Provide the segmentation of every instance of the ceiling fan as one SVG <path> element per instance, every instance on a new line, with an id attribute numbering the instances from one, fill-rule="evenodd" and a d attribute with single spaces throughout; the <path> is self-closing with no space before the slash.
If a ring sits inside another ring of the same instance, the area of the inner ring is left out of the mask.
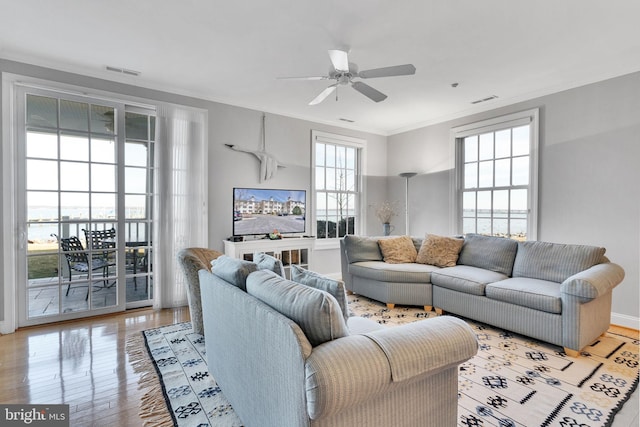
<path id="1" fill-rule="evenodd" d="M 375 102 L 380 102 L 386 99 L 387 95 L 360 81 L 354 81 L 355 78 L 365 79 L 394 76 L 411 75 L 415 74 L 416 68 L 411 64 L 407 64 L 360 71 L 358 71 L 357 65 L 349 62 L 347 52 L 342 50 L 329 50 L 328 52 L 333 67 L 326 76 L 298 77 L 285 77 L 279 79 L 304 80 L 335 80 L 335 83 L 329 86 L 308 104 L 315 105 L 320 103 L 341 85 L 350 85 L 357 91 L 369 98 Z"/>

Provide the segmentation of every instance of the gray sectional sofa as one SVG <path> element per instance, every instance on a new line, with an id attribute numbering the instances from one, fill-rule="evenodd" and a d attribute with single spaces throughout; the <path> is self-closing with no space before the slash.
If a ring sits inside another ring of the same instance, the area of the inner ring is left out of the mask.
<path id="1" fill-rule="evenodd" d="M 222 256 L 212 262 L 212 272 L 202 269 L 199 276 L 207 361 L 209 370 L 245 426 L 275 427 L 288 426 L 447 426 L 456 425 L 458 366 L 475 355 L 477 348 L 476 334 L 464 321 L 451 316 L 438 317 L 391 328 L 383 327 L 372 320 L 348 316 L 344 284 L 298 269 L 295 283 L 278 275 L 282 268 L 267 257 L 258 264 Z"/>
<path id="2" fill-rule="evenodd" d="M 414 262 L 402 263 L 389 263 L 384 261 L 378 243 L 382 237 L 345 236 L 341 241 L 342 278 L 348 291 L 375 299 L 391 306 L 395 304 L 420 305 L 429 311 L 434 306 L 438 312 L 449 312 L 564 347 L 566 353 L 574 357 L 610 327 L 612 291 L 624 278 L 624 269 L 606 259 L 604 248 L 533 241 L 519 242 L 503 238 L 469 234 L 465 238 L 454 266 L 442 267 Z M 417 253 L 422 247 L 425 239 L 412 237 Z"/>

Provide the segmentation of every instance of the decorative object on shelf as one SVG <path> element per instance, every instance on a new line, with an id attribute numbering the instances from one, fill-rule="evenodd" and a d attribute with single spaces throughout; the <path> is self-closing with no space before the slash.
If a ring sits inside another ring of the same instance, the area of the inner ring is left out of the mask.
<path id="1" fill-rule="evenodd" d="M 260 150 L 251 150 L 244 148 L 242 148 L 232 144 L 224 144 L 228 147 L 236 151 L 248 153 L 255 155 L 260 162 L 260 182 L 263 182 L 274 177 L 276 175 L 278 168 L 284 168 L 285 166 L 278 161 L 274 156 L 266 152 L 265 123 L 265 114 L 263 113 L 262 117 L 261 138 L 262 140 Z"/>
<path id="2" fill-rule="evenodd" d="M 406 182 L 405 187 L 405 222 L 406 230 L 405 234 L 409 236 L 409 206 L 408 208 L 409 200 L 409 179 L 417 175 L 417 172 L 405 172 L 399 174 L 399 176 L 405 178 Z"/>
<path id="3" fill-rule="evenodd" d="M 392 202 L 388 201 L 385 201 L 380 204 L 375 206 L 375 212 L 376 216 L 380 221 L 383 225 L 383 235 L 386 236 L 390 235 L 394 228 L 390 223 L 392 218 L 397 215 L 397 201 Z"/>
<path id="4" fill-rule="evenodd" d="M 271 240 L 275 240 L 282 239 L 282 236 L 280 232 L 276 229 L 274 229 L 270 234 L 269 232 L 269 237 Z"/>

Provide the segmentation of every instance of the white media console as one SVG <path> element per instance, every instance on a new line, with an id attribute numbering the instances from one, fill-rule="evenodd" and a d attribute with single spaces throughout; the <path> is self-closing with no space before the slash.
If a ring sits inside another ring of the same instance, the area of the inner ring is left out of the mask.
<path id="1" fill-rule="evenodd" d="M 290 266 L 294 264 L 306 269 L 310 269 L 314 238 L 310 237 L 292 237 L 274 240 L 264 239 L 251 240 L 236 242 L 228 240 L 224 240 L 224 248 L 225 254 L 231 257 L 252 261 L 254 252 L 263 252 L 273 256 L 282 261 L 285 271 L 286 278 L 290 279 Z"/>

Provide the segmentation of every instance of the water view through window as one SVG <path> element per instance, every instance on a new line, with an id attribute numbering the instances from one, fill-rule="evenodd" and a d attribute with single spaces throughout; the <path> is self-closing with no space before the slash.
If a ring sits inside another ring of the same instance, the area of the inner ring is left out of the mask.
<path id="1" fill-rule="evenodd" d="M 463 233 L 475 233 L 513 238 L 519 240 L 526 240 L 529 214 L 528 206 L 529 194 L 530 141 L 529 126 L 527 125 L 465 137 L 462 142 L 463 161 L 462 218 Z"/>
<path id="2" fill-rule="evenodd" d="M 152 299 L 153 279 L 150 258 L 152 247 L 152 212 L 153 154 L 155 119 L 153 115 L 127 111 L 124 105 L 103 105 L 83 99 L 78 100 L 27 92 L 25 96 L 24 137 L 24 217 L 27 235 L 27 318 L 58 316 L 67 313 L 84 312 L 118 305 L 118 288 L 126 285 L 126 302 Z M 125 136 L 118 136 L 119 121 L 124 124 Z"/>

